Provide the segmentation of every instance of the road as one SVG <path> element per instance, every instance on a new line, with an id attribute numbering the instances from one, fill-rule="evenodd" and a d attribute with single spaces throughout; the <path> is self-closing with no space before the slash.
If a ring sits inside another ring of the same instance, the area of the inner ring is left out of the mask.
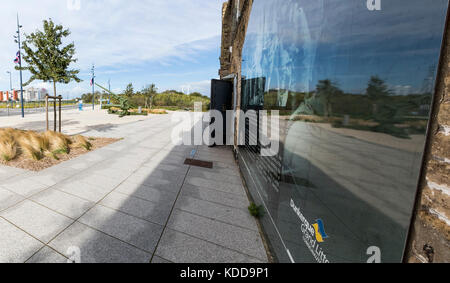
<path id="1" fill-rule="evenodd" d="M 21 115 L 21 108 L 8 109 L 4 108 L 0 108 L 0 117 Z M 28 114 L 38 113 L 45 112 L 45 108 L 43 107 L 39 107 L 41 108 L 31 108 L 25 109 L 25 115 Z M 66 106 L 61 106 L 62 110 L 66 110 L 77 109 L 79 105 L 70 105 Z M 85 104 L 84 103 L 83 108 L 91 108 L 93 104 Z M 53 113 L 53 107 L 49 107 L 49 111 Z"/>

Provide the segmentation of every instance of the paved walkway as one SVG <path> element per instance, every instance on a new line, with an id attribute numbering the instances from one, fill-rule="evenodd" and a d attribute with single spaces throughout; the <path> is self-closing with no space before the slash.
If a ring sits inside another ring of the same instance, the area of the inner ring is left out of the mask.
<path id="1" fill-rule="evenodd" d="M 79 111 L 76 109 L 62 110 L 62 129 L 63 133 L 71 135 L 93 130 L 102 131 L 110 131 L 121 125 L 127 124 L 131 122 L 143 121 L 156 115 L 142 116 L 129 116 L 121 118 L 117 115 L 107 115 L 107 110 L 99 110 L 98 107 L 94 110 L 90 107 L 85 107 L 83 111 Z M 25 119 L 18 116 L 0 117 L 0 126 L 5 128 L 9 127 L 28 130 L 42 131 L 46 131 L 46 116 L 44 112 L 38 112 L 40 113 L 25 114 Z M 49 112 L 49 123 L 50 129 L 53 129 L 54 114 Z"/>
<path id="2" fill-rule="evenodd" d="M 71 253 L 80 249 L 81 262 L 267 262 L 267 257 L 255 220 L 247 212 L 248 200 L 230 149 L 224 148 L 211 148 L 200 146 L 173 146 L 170 138 L 172 125 L 170 115 L 161 115 L 130 124 L 107 129 L 89 131 L 88 136 L 127 137 L 125 139 L 109 146 L 37 173 L 0 166 L 0 262 L 66 262 Z M 192 150 L 196 150 L 196 158 L 215 162 L 213 170 L 183 165 L 185 158 L 191 156 Z"/>

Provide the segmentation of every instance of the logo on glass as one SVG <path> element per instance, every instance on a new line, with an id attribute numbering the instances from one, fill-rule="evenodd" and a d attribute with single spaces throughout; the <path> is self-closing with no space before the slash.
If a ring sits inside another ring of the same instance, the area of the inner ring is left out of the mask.
<path id="1" fill-rule="evenodd" d="M 325 242 L 323 241 L 328 238 L 328 236 L 325 231 L 323 221 L 320 219 L 318 219 L 312 226 L 314 227 L 316 240 L 320 243 L 321 243 Z"/>

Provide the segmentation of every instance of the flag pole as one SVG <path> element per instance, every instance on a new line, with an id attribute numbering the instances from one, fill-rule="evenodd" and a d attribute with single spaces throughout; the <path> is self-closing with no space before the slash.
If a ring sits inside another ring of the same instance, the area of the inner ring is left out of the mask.
<path id="1" fill-rule="evenodd" d="M 19 53 L 19 61 L 20 75 L 20 79 L 21 103 L 21 110 L 22 118 L 24 118 L 24 108 L 23 89 L 22 71 L 22 67 L 21 48 L 20 29 L 22 27 L 19 23 L 19 17 L 17 13 L 17 30 L 18 38 L 17 36 L 18 41 Z"/>
<path id="2" fill-rule="evenodd" d="M 95 66 L 93 63 L 92 70 L 92 82 L 91 80 L 92 88 L 92 109 L 95 110 Z"/>

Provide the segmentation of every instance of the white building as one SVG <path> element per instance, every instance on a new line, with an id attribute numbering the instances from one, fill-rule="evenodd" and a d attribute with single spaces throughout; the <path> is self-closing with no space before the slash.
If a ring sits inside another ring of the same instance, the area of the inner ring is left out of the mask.
<path id="1" fill-rule="evenodd" d="M 48 91 L 46 89 L 42 88 L 40 89 L 31 87 L 27 89 L 25 89 L 23 94 L 24 96 L 24 101 L 33 101 L 44 100 L 46 95 L 48 94 Z"/>

